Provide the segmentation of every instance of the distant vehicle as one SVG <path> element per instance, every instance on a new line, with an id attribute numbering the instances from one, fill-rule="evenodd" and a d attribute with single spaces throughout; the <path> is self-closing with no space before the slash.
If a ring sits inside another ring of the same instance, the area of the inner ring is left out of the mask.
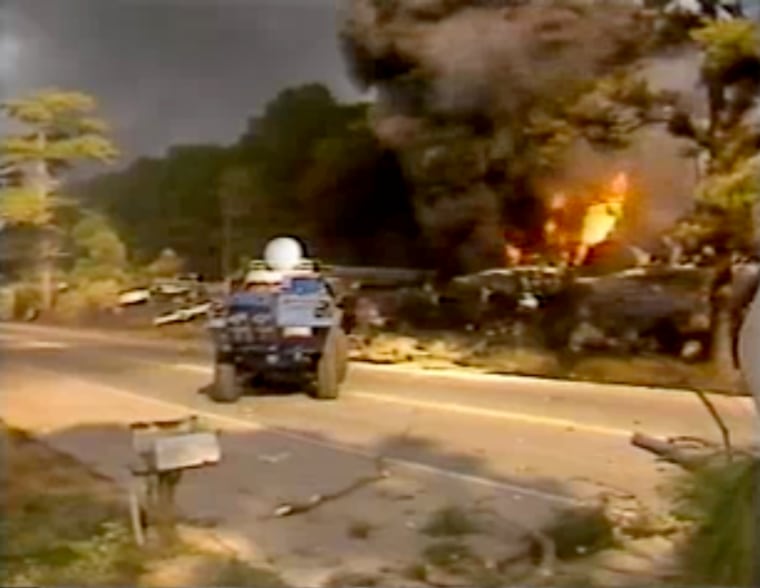
<path id="1" fill-rule="evenodd" d="M 317 399 L 335 399 L 346 376 L 348 363 L 348 340 L 343 325 L 343 311 L 330 284 L 322 273 L 316 261 L 303 258 L 302 246 L 293 239 L 282 237 L 270 242 L 265 249 L 264 260 L 252 262 L 239 290 L 230 294 L 215 310 L 209 324 L 215 347 L 214 381 L 208 395 L 217 402 L 236 402 L 243 394 L 245 385 L 276 374 L 296 376 L 307 385 Z"/>

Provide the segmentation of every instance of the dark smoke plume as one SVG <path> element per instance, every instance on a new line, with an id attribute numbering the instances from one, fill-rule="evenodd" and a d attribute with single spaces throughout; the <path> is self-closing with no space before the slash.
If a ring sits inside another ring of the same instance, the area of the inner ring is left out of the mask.
<path id="1" fill-rule="evenodd" d="M 525 247 L 535 246 L 544 217 L 541 190 L 545 177 L 525 165 L 532 149 L 543 142 L 525 137 L 526 123 L 544 115 L 549 121 L 559 106 L 588 89 L 598 78 L 642 62 L 649 24 L 631 2 L 575 2 L 571 0 L 538 0 L 528 4 L 494 0 L 349 0 L 343 15 L 342 45 L 352 74 L 360 87 L 378 92 L 373 124 L 379 139 L 396 150 L 402 161 L 419 221 L 438 254 L 450 258 L 451 271 L 474 270 L 503 264 L 505 237 Z M 569 145 L 567 165 L 574 165 L 576 177 L 599 167 L 600 158 L 585 147 Z M 627 150 L 627 166 L 641 170 L 635 160 L 641 153 Z M 564 170 L 552 170 L 561 179 Z"/>

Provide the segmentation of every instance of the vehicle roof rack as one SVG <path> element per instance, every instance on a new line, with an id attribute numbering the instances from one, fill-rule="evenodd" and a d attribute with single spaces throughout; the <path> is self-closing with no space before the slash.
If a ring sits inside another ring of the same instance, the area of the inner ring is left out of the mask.
<path id="1" fill-rule="evenodd" d="M 291 270 L 288 271 L 301 272 L 317 272 L 324 271 L 325 267 L 318 260 L 310 259 L 304 259 Z M 249 263 L 248 270 L 251 271 L 271 271 L 271 270 L 264 260 L 253 260 Z"/>

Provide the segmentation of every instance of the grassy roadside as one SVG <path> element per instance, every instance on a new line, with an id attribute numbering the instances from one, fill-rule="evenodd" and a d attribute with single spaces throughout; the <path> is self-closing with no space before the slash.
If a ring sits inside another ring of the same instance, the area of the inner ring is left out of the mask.
<path id="1" fill-rule="evenodd" d="M 352 355 L 353 360 L 386 365 L 413 364 L 431 369 L 458 367 L 494 374 L 533 376 L 578 381 L 678 389 L 700 389 L 718 393 L 737 394 L 737 385 L 711 362 L 692 363 L 669 357 L 656 355 L 620 356 L 609 354 L 558 354 L 543 349 L 502 345 L 487 345 L 470 335 L 451 333 L 401 335 L 390 333 L 380 333 L 355 345 Z"/>
<path id="2" fill-rule="evenodd" d="M 190 585 L 285 586 L 273 571 L 253 567 L 220 549 L 210 549 L 207 542 L 185 540 L 189 533 L 183 533 L 176 546 L 159 553 L 140 550 L 134 543 L 129 525 L 125 496 L 113 483 L 92 473 L 73 459 L 58 453 L 21 432 L 0 422 L 0 436 L 4 465 L 0 470 L 3 493 L 3 507 L 0 520 L 0 585 L 10 587 L 36 585 L 79 586 L 182 586 Z"/>

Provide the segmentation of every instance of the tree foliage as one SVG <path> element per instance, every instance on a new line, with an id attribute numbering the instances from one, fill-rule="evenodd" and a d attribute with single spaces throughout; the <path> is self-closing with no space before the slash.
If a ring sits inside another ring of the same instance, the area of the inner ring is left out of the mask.
<path id="1" fill-rule="evenodd" d="M 127 267 L 127 250 L 119 236 L 107 220 L 102 215 L 89 213 L 85 215 L 73 228 L 71 233 L 76 261 L 73 270 L 75 277 L 99 278 L 103 279 L 108 278 L 118 279 L 123 277 Z"/>
<path id="2" fill-rule="evenodd" d="M 188 268 L 213 277 L 221 274 L 227 265 L 238 265 L 241 259 L 258 256 L 267 240 L 281 233 L 297 234 L 307 241 L 313 253 L 336 261 L 375 264 L 409 262 L 408 245 L 414 237 L 413 212 L 409 209 L 405 186 L 393 154 L 381 147 L 369 129 L 364 104 L 339 104 L 325 87 L 314 83 L 284 90 L 267 105 L 260 116 L 251 118 L 239 140 L 231 146 L 193 145 L 171 147 L 162 158 L 140 158 L 124 171 L 101 176 L 76 187 L 77 194 L 89 205 L 101 208 L 111 218 L 138 261 L 148 262 L 169 247 L 187 260 Z M 397 241 L 396 247 L 388 246 L 388 238 Z"/>
<path id="3" fill-rule="evenodd" d="M 93 115 L 97 107 L 95 99 L 83 93 L 54 90 L 45 90 L 29 96 L 4 102 L 0 106 L 0 110 L 19 130 L 0 139 L 0 167 L 3 171 L 4 183 L 0 189 L 0 216 L 10 228 L 33 228 L 38 232 L 37 253 L 44 307 L 50 308 L 53 296 L 53 268 L 59 252 L 58 238 L 61 231 L 59 210 L 65 201 L 58 192 L 63 174 L 77 164 L 88 161 L 109 162 L 117 156 L 117 151 L 108 137 L 105 123 Z"/>
<path id="4" fill-rule="evenodd" d="M 45 90 L 23 98 L 5 101 L 0 107 L 3 114 L 22 128 L 18 133 L 4 137 L 0 144 L 0 159 L 3 168 L 14 168 L 22 170 L 22 181 L 29 181 L 25 168 L 45 163 L 45 171 L 53 178 L 74 165 L 86 161 L 109 162 L 117 158 L 118 152 L 107 136 L 107 124 L 92 114 L 98 108 L 95 99 L 83 93 L 55 90 Z"/>
<path id="5" fill-rule="evenodd" d="M 751 210 L 760 200 L 760 130 L 750 114 L 757 108 L 757 97 L 760 90 L 760 29 L 757 23 L 747 19 L 740 18 L 731 20 L 709 20 L 691 31 L 691 36 L 699 48 L 702 56 L 701 72 L 708 103 L 709 117 L 705 122 L 688 113 L 678 112 L 671 121 L 670 128 L 677 135 L 691 139 L 707 163 L 697 195 L 699 202 L 715 209 L 731 224 L 733 245 L 741 249 L 753 246 L 753 231 Z"/>

